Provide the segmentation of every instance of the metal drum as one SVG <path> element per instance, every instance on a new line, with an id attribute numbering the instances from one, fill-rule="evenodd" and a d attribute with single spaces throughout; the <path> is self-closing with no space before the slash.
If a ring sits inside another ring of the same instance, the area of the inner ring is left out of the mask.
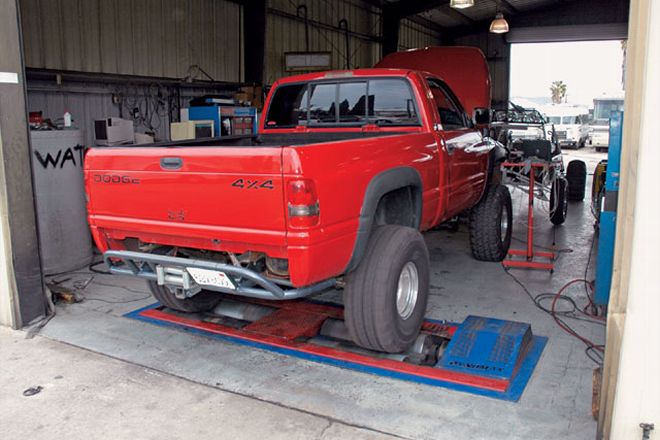
<path id="1" fill-rule="evenodd" d="M 82 130 L 54 130 L 52 131 L 31 131 L 32 164 L 42 263 L 44 274 L 55 274 L 80 268 L 89 264 L 93 258 L 92 242 L 88 225 L 84 190 L 83 167 L 84 148 Z"/>

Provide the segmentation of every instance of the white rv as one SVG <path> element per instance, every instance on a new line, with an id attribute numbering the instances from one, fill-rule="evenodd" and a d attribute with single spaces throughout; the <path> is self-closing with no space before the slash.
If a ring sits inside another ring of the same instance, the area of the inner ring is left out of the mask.
<path id="1" fill-rule="evenodd" d="M 609 142 L 609 120 L 612 111 L 623 110 L 624 101 L 623 97 L 611 97 L 603 96 L 594 99 L 594 110 L 592 123 L 590 123 L 588 144 L 595 147 L 596 151 L 604 151 L 608 148 Z"/>
<path id="2" fill-rule="evenodd" d="M 589 137 L 588 112 L 587 108 L 575 106 L 554 105 L 545 108 L 545 116 L 551 131 L 553 125 L 554 127 L 556 138 L 561 147 L 581 148 L 585 146 Z"/>

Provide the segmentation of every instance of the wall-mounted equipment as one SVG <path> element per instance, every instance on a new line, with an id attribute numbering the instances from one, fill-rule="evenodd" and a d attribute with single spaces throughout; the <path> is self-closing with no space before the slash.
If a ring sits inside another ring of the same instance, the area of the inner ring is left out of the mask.
<path id="1" fill-rule="evenodd" d="M 187 121 L 171 123 L 170 126 L 170 137 L 172 141 L 182 140 L 214 137 L 214 132 L 215 124 L 213 120 L 195 120 L 193 121 L 189 120 Z"/>
<path id="2" fill-rule="evenodd" d="M 114 117 L 111 117 L 103 119 L 95 120 L 94 126 L 95 132 L 95 144 L 101 146 L 109 146 L 133 143 L 134 141 L 134 127 L 132 121 Z"/>

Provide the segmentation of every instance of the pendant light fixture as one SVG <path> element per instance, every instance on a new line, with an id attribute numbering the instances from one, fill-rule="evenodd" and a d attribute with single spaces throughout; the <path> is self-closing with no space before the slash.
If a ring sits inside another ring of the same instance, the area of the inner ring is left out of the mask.
<path id="1" fill-rule="evenodd" d="M 493 33 L 500 34 L 509 32 L 509 25 L 503 15 L 500 11 L 500 4 L 499 0 L 496 0 L 496 14 L 494 19 L 491 23 L 490 28 L 490 32 Z"/>
<path id="2" fill-rule="evenodd" d="M 497 12 L 495 17 L 490 26 L 490 32 L 499 34 L 509 32 L 509 27 L 508 23 L 501 12 Z"/>
<path id="3" fill-rule="evenodd" d="M 468 8 L 474 6 L 474 0 L 450 0 L 450 6 L 451 8 L 460 9 Z"/>

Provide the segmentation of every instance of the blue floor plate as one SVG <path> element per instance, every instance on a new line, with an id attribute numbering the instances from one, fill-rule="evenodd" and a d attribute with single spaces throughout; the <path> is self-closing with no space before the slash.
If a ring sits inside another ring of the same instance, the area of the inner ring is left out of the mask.
<path id="1" fill-rule="evenodd" d="M 125 317 L 161 326 L 180 329 L 208 337 L 257 348 L 310 361 L 323 363 L 366 373 L 455 390 L 508 401 L 518 401 L 522 394 L 541 356 L 547 341 L 547 337 L 533 336 L 528 349 L 512 380 L 498 379 L 452 371 L 441 367 L 441 361 L 434 367 L 426 367 L 413 365 L 403 362 L 376 358 L 338 349 L 332 349 L 309 343 L 283 340 L 269 335 L 264 336 L 195 319 L 193 315 L 186 318 L 163 309 L 158 303 L 127 313 Z M 427 320 L 428 325 L 438 324 L 439 321 Z"/>

